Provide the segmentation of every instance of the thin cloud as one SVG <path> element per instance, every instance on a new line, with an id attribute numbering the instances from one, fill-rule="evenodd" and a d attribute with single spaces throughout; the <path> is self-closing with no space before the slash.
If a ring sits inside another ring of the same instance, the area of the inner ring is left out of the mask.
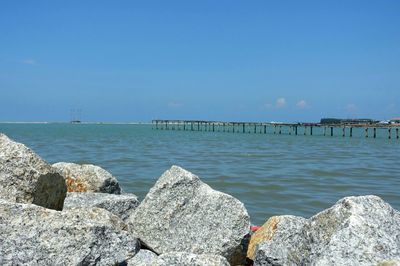
<path id="1" fill-rule="evenodd" d="M 178 102 L 170 102 L 166 105 L 170 108 L 178 108 L 183 106 L 183 104 Z"/>
<path id="2" fill-rule="evenodd" d="M 21 61 L 22 64 L 31 65 L 36 65 L 37 64 L 36 60 L 32 59 L 26 59 Z"/>
<path id="3" fill-rule="evenodd" d="M 274 104 L 269 103 L 265 103 L 263 107 L 266 109 L 279 109 L 284 108 L 287 104 L 286 99 L 282 97 L 281 97 L 277 99 Z"/>
<path id="4" fill-rule="evenodd" d="M 392 112 L 397 113 L 398 108 L 397 108 L 396 104 L 392 103 L 390 105 L 389 103 L 386 107 L 386 109 L 388 112 Z"/>
<path id="5" fill-rule="evenodd" d="M 273 106 L 271 103 L 268 103 L 264 104 L 264 106 L 266 109 L 270 109 L 274 107 Z"/>
<path id="6" fill-rule="evenodd" d="M 287 104 L 286 99 L 282 97 L 280 99 L 279 97 L 276 101 L 276 108 L 284 108 Z"/>
<path id="7" fill-rule="evenodd" d="M 305 109 L 310 107 L 308 103 L 304 100 L 300 100 L 300 101 L 296 103 L 296 106 L 300 109 Z"/>
<path id="8" fill-rule="evenodd" d="M 351 103 L 349 104 L 347 104 L 344 109 L 346 111 L 350 113 L 353 113 L 357 111 L 358 109 L 358 108 L 355 104 Z"/>

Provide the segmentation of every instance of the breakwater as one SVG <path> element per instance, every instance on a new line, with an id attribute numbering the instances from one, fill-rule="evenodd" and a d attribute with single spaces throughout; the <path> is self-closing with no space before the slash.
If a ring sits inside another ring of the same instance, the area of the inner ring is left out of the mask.
<path id="1" fill-rule="evenodd" d="M 396 124 L 392 125 L 370 124 L 330 124 L 308 123 L 285 123 L 263 122 L 230 122 L 216 121 L 194 120 L 160 120 L 156 119 L 152 121 L 152 128 L 158 130 L 171 130 L 194 131 L 222 132 L 241 133 L 292 135 L 311 135 L 330 136 L 353 137 L 355 131 L 358 131 L 357 137 L 360 135 L 366 138 L 377 138 L 379 135 L 391 139 L 399 139 L 399 131 L 400 125 Z"/>

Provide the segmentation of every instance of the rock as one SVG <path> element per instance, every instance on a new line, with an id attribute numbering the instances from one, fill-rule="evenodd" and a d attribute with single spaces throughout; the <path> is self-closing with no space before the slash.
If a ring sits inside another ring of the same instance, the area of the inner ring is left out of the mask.
<path id="1" fill-rule="evenodd" d="M 165 253 L 159 256 L 152 252 L 148 250 L 140 250 L 135 256 L 127 261 L 127 266 L 230 266 L 227 260 L 223 257 L 219 255 L 205 254 L 196 254 L 184 252 L 173 252 Z"/>
<path id="2" fill-rule="evenodd" d="M 139 248 L 139 241 L 126 231 L 126 225 L 119 218 L 105 210 L 97 208 L 89 209 L 74 209 L 60 212 L 29 204 L 17 204 L 0 200 L 0 265 L 113 265 L 124 262 L 136 254 Z"/>
<path id="3" fill-rule="evenodd" d="M 135 256 L 127 261 L 127 265 L 130 266 L 151 266 L 155 265 L 156 261 L 158 257 L 155 253 L 149 250 L 141 249 Z"/>
<path id="4" fill-rule="evenodd" d="M 400 266 L 400 260 L 385 260 L 380 262 L 376 265 L 379 266 Z"/>
<path id="5" fill-rule="evenodd" d="M 305 225 L 306 219 L 299 217 L 287 215 L 283 216 L 273 216 L 260 228 L 252 235 L 250 240 L 249 245 L 247 252 L 247 257 L 252 260 L 256 259 L 255 258 L 255 253 L 259 244 L 266 241 L 270 241 L 274 238 L 279 239 L 280 243 L 280 249 L 287 245 L 292 241 L 293 235 L 287 232 L 297 232 Z"/>
<path id="6" fill-rule="evenodd" d="M 195 254 L 184 252 L 170 252 L 172 253 L 167 253 L 160 255 L 153 265 L 156 266 L 230 266 L 227 260 L 223 257 L 219 255 L 205 254 Z"/>
<path id="7" fill-rule="evenodd" d="M 133 194 L 123 194 L 119 195 L 103 193 L 97 193 L 89 192 L 85 193 L 73 192 L 68 192 L 64 204 L 64 209 L 69 209 L 79 207 L 96 207 L 100 208 L 105 209 L 116 215 L 122 219 L 122 220 L 126 220 L 134 211 L 139 204 L 137 197 Z"/>
<path id="8" fill-rule="evenodd" d="M 172 166 L 170 170 L 165 172 L 150 191 L 131 217 L 127 220 L 133 233 L 139 237 L 144 244 L 159 254 L 170 252 L 186 252 L 198 254 L 206 253 L 224 256 L 233 265 L 241 264 L 244 260 L 250 228 L 249 216 L 243 204 L 231 196 L 214 190 L 204 183 L 195 175 L 177 166 Z"/>
<path id="9" fill-rule="evenodd" d="M 4 199 L 11 202 L 22 203 L 31 203 L 48 208 L 62 211 L 64 199 L 66 194 L 66 186 L 63 178 L 48 164 L 30 149 L 24 145 L 13 141 L 3 134 L 0 134 L 0 198 Z"/>
<path id="10" fill-rule="evenodd" d="M 68 192 L 97 192 L 113 194 L 121 194 L 121 189 L 118 182 L 116 178 L 110 174 L 110 173 L 98 166 L 93 165 L 89 164 L 85 164 L 79 165 L 80 164 L 60 162 L 52 165 L 65 179 L 67 186 Z"/>
<path id="11" fill-rule="evenodd" d="M 400 213 L 394 209 L 377 196 L 360 196 L 358 197 L 347 197 L 340 200 L 332 207 L 308 219 L 300 229 L 295 227 L 284 234 L 275 234 L 270 241 L 263 242 L 258 248 L 254 265 L 376 265 L 384 260 L 400 260 Z M 283 237 L 291 240 L 281 245 Z"/>

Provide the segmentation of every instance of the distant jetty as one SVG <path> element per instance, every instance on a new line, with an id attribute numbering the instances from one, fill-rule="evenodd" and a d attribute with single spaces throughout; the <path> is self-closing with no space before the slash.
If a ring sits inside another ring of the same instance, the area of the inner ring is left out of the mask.
<path id="1" fill-rule="evenodd" d="M 399 140 L 399 133 L 400 123 L 381 123 L 378 121 L 370 119 L 345 119 L 323 118 L 320 123 L 294 123 L 272 122 L 229 122 L 217 121 L 195 120 L 164 120 L 156 119 L 152 120 L 153 129 L 160 130 L 172 130 L 195 131 L 221 132 L 244 133 L 248 133 L 288 135 L 313 135 L 353 137 L 355 128 L 362 128 L 364 137 L 377 138 L 378 130 L 380 137 L 382 133 L 389 139 L 395 138 Z"/>

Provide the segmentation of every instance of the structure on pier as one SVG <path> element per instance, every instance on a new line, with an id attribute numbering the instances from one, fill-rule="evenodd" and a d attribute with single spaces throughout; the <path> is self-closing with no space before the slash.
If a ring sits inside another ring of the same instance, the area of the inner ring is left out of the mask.
<path id="1" fill-rule="evenodd" d="M 363 124 L 359 123 L 355 124 L 340 124 L 303 123 L 285 123 L 263 122 L 228 122 L 216 121 L 194 120 L 162 120 L 156 119 L 152 121 L 153 128 L 157 130 L 172 130 L 195 131 L 223 132 L 240 133 L 276 134 L 297 135 L 311 135 L 335 136 L 339 135 L 343 137 L 353 137 L 354 128 L 358 130 L 362 129 L 364 130 L 363 134 L 366 138 L 370 137 L 377 138 L 377 131 L 387 131 L 386 136 L 390 139 L 394 138 L 399 139 L 399 131 L 400 125 L 396 124 L 395 125 Z"/>

